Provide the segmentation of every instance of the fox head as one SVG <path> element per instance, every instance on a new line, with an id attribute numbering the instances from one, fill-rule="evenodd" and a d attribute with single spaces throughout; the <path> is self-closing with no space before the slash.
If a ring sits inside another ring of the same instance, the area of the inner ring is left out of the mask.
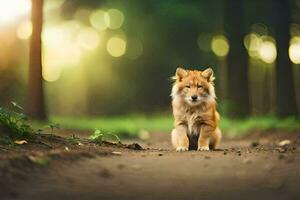
<path id="1" fill-rule="evenodd" d="M 196 106 L 203 102 L 214 101 L 216 97 L 215 95 L 214 86 L 213 79 L 214 81 L 213 71 L 211 68 L 207 68 L 207 69 L 203 71 L 195 70 L 186 70 L 181 67 L 177 67 L 175 75 L 173 78 L 175 82 L 173 86 L 171 95 L 173 99 L 180 98 L 184 100 L 188 105 L 192 106 Z"/>

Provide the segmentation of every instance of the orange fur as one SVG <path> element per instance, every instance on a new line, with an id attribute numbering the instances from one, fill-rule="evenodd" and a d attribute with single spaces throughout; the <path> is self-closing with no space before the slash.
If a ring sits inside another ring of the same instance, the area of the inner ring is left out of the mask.
<path id="1" fill-rule="evenodd" d="M 215 149 L 220 142 L 221 138 L 221 132 L 219 128 L 219 124 L 220 116 L 216 109 L 217 106 L 213 80 L 214 80 L 213 72 L 211 68 L 209 68 L 203 71 L 193 70 L 186 70 L 181 67 L 177 68 L 175 76 L 173 78 L 175 81 L 172 88 L 172 104 L 174 119 L 174 128 L 171 135 L 173 145 L 177 151 L 186 151 L 190 149 L 205 150 L 209 150 L 210 148 Z"/>

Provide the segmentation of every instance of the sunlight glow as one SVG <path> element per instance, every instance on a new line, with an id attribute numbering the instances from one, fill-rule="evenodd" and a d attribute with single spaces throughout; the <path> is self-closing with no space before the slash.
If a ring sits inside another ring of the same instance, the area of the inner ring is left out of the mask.
<path id="1" fill-rule="evenodd" d="M 266 35 L 259 35 L 253 32 L 245 36 L 244 40 L 244 44 L 247 50 L 250 57 L 255 59 L 259 59 L 264 62 L 270 64 L 274 62 L 276 60 L 277 54 L 276 46 L 274 38 L 270 36 Z"/>
<path id="2" fill-rule="evenodd" d="M 57 9 L 61 7 L 65 1 L 66 0 L 48 0 L 44 1 L 44 11 L 48 11 Z"/>
<path id="3" fill-rule="evenodd" d="M 77 33 L 80 29 L 80 24 L 76 21 L 69 20 L 71 21 L 66 21 L 58 25 L 53 26 L 49 27 L 45 27 L 42 33 L 42 41 L 45 46 L 47 46 L 57 48 L 63 45 L 69 44 L 74 42 Z"/>
<path id="4" fill-rule="evenodd" d="M 94 29 L 89 27 L 84 27 L 86 28 L 81 28 L 81 29 L 78 34 L 77 38 L 77 42 L 79 46 L 85 49 L 90 50 L 96 49 L 98 47 L 100 40 L 99 34 Z"/>
<path id="5" fill-rule="evenodd" d="M 27 20 L 22 22 L 20 22 L 22 23 L 18 26 L 17 31 L 16 33 L 18 38 L 22 40 L 26 40 L 29 39 L 32 33 L 32 25 L 31 21 Z"/>
<path id="6" fill-rule="evenodd" d="M 258 35 L 255 33 L 251 33 L 247 35 L 246 35 L 244 39 L 244 43 L 245 47 L 248 51 L 249 56 L 255 58 L 260 58 L 259 52 L 258 52 L 261 45 L 263 41 L 262 40 L 259 35 Z"/>
<path id="7" fill-rule="evenodd" d="M 109 24 L 105 21 L 110 20 L 108 19 L 105 20 L 105 18 L 106 12 L 102 10 L 98 9 L 100 10 L 97 10 L 91 13 L 90 17 L 89 21 L 90 19 L 90 24 L 96 29 L 100 31 L 102 31 L 106 29 L 107 29 L 108 25 Z"/>
<path id="8" fill-rule="evenodd" d="M 228 54 L 229 50 L 229 45 L 228 41 L 226 37 L 222 35 L 217 35 L 212 38 L 211 44 L 211 48 L 214 53 L 219 57 L 224 57 Z"/>
<path id="9" fill-rule="evenodd" d="M 48 26 L 46 25 L 44 29 L 42 34 L 43 52 L 43 77 L 45 81 L 52 82 L 57 81 L 60 77 L 62 73 L 65 68 L 71 68 L 79 66 L 82 56 L 82 52 L 81 47 L 88 48 L 92 48 L 94 44 L 91 47 L 91 42 L 86 40 L 86 35 L 84 36 L 80 35 L 81 30 L 85 30 L 78 22 L 70 20 L 71 21 L 65 21 L 57 25 Z"/>
<path id="10" fill-rule="evenodd" d="M 110 29 L 119 29 L 122 25 L 124 21 L 124 15 L 120 10 L 116 9 L 111 9 L 109 10 L 105 13 L 104 20 L 107 25 Z"/>
<path id="11" fill-rule="evenodd" d="M 125 55 L 126 47 L 126 41 L 123 39 L 119 37 L 113 37 L 109 39 L 107 43 L 107 50 L 110 55 L 114 57 L 119 57 L 123 55 L 124 53 Z"/>
<path id="12" fill-rule="evenodd" d="M 266 62 L 264 63 L 269 63 L 269 64 L 274 62 L 277 56 L 277 53 L 275 43 L 271 41 L 264 41 L 260 46 L 259 50 L 259 54 L 262 61 Z"/>
<path id="13" fill-rule="evenodd" d="M 45 81 L 49 82 L 53 82 L 57 81 L 60 77 L 62 72 L 62 68 L 60 66 L 56 65 L 52 65 L 49 63 L 45 65 L 43 65 L 42 76 Z"/>
<path id="14" fill-rule="evenodd" d="M 31 8 L 31 1 L 29 0 L 0 0 L 0 24 L 7 24 L 12 23 L 16 20 L 17 20 L 24 15 L 28 14 L 30 12 Z"/>
<path id="15" fill-rule="evenodd" d="M 290 42 L 289 53 L 290 60 L 295 64 L 300 64 L 300 37 L 293 37 Z"/>

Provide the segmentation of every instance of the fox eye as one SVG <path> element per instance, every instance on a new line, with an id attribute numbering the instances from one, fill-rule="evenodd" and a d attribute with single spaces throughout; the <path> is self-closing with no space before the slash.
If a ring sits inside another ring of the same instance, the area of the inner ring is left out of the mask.
<path id="1" fill-rule="evenodd" d="M 197 85 L 197 88 L 203 88 L 203 85 Z"/>
<path id="2" fill-rule="evenodd" d="M 191 87 L 188 85 L 184 87 L 189 88 Z"/>

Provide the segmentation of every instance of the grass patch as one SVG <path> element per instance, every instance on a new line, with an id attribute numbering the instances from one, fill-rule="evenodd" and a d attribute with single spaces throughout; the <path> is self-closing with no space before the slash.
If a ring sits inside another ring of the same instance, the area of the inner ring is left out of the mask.
<path id="1" fill-rule="evenodd" d="M 100 132 L 107 133 L 116 134 L 122 137 L 135 137 L 141 130 L 169 132 L 172 128 L 173 124 L 173 119 L 169 116 L 160 116 L 158 115 L 146 117 L 147 116 L 140 116 L 134 115 L 136 116 L 125 116 L 111 117 L 87 118 L 65 117 L 53 117 L 50 119 L 51 123 L 56 124 L 60 124 L 62 128 L 94 131 L 96 127 L 98 129 L 102 131 Z M 35 124 L 36 126 L 40 124 Z"/>
<path id="2" fill-rule="evenodd" d="M 222 118 L 221 123 L 221 128 L 223 132 L 230 136 L 235 136 L 248 133 L 255 130 L 256 131 L 257 131 L 280 130 L 288 132 L 295 132 L 299 131 L 300 133 L 300 120 L 291 117 L 289 118 L 281 119 L 271 116 L 267 117 L 252 117 L 247 119 L 241 120 L 234 120 L 226 118 Z"/>
<path id="3" fill-rule="evenodd" d="M 136 137 L 141 130 L 144 130 L 152 132 L 166 132 L 170 133 L 173 127 L 173 120 L 172 116 L 160 115 L 145 116 L 137 115 L 131 115 L 127 116 L 109 117 L 87 118 L 65 117 L 51 117 L 51 123 L 56 124 L 60 124 L 62 128 L 65 128 L 81 130 L 88 130 L 92 132 L 97 128 L 103 133 L 109 133 L 118 135 L 122 138 L 127 137 Z M 220 125 L 224 135 L 232 136 L 236 136 L 248 133 L 255 130 L 259 131 L 276 130 L 282 130 L 288 132 L 293 132 L 300 131 L 300 121 L 293 118 L 279 119 L 275 117 L 269 116 L 267 117 L 253 117 L 242 120 L 234 120 L 224 117 L 221 119 L 221 123 Z"/>

